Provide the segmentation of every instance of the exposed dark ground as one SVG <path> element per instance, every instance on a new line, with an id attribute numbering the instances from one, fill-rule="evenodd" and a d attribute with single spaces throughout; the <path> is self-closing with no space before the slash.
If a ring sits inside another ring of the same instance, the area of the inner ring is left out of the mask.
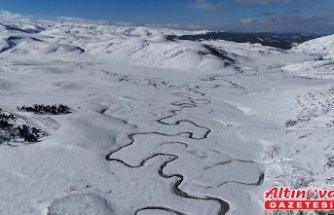
<path id="1" fill-rule="evenodd" d="M 287 50 L 291 48 L 296 44 L 299 44 L 322 36 L 324 35 L 312 35 L 293 33 L 287 34 L 265 33 L 248 33 L 226 32 L 209 32 L 204 34 L 188 35 L 177 36 L 175 35 L 168 35 L 166 39 L 173 40 L 189 40 L 193 41 L 208 40 L 223 40 L 241 43 L 259 43 L 263 45 Z"/>

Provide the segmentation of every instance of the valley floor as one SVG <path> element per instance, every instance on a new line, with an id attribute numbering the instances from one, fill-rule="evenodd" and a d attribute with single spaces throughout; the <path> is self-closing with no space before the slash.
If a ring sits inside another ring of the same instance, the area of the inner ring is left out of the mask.
<path id="1" fill-rule="evenodd" d="M 333 184 L 334 150 L 334 86 L 331 77 L 323 79 L 298 75 L 298 71 L 291 72 L 284 67 L 298 65 L 302 62 L 315 61 L 317 57 L 303 53 L 269 51 L 265 54 L 246 48 L 253 55 L 240 56 L 239 66 L 215 67 L 203 69 L 188 68 L 184 69 L 168 68 L 167 64 L 159 67 L 159 61 L 149 65 L 140 65 L 129 58 L 127 63 L 91 55 L 63 58 L 48 56 L 31 56 L 12 53 L 1 57 L 0 76 L 1 110 L 15 115 L 15 123 L 33 125 L 44 133 L 40 141 L 32 144 L 23 143 L 20 139 L 4 142 L 0 147 L 0 182 L 0 215 L 22 214 L 73 215 L 91 214 L 102 215 L 184 214 L 191 215 L 227 214 L 236 215 L 244 214 L 255 215 L 263 214 L 263 194 L 270 186 L 281 185 L 297 188 L 309 186 L 313 183 Z M 39 114 L 18 110 L 17 107 L 30 106 L 36 104 L 64 104 L 71 108 L 71 113 L 62 115 Z M 207 42 L 218 49 L 237 50 L 234 43 L 226 43 L 223 48 L 213 42 Z"/>

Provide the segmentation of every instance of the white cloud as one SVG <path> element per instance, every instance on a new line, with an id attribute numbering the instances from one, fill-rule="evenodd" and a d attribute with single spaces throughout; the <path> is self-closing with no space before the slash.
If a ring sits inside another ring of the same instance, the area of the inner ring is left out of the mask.
<path id="1" fill-rule="evenodd" d="M 9 23 L 7 24 L 14 23 L 31 23 L 32 21 L 32 17 L 30 16 L 25 16 L 18 14 L 13 13 L 6 11 L 0 11 L 0 22 L 5 23 Z"/>
<path id="2" fill-rule="evenodd" d="M 250 18 L 243 18 L 245 19 L 241 19 L 240 22 L 245 25 L 253 24 L 254 23 L 254 19 Z"/>
<path id="3" fill-rule="evenodd" d="M 236 32 L 241 29 L 244 31 L 248 31 L 277 32 L 293 32 L 316 33 L 333 33 L 334 25 L 333 21 L 334 15 L 325 13 L 321 15 L 307 15 L 309 16 L 294 14 L 279 14 L 268 17 L 256 18 L 246 18 L 239 20 L 239 23 L 235 27 Z"/>
<path id="4" fill-rule="evenodd" d="M 64 23 L 73 23 L 86 24 L 90 24 L 107 25 L 114 25 L 129 26 L 133 26 L 134 24 L 135 23 L 127 22 L 116 21 L 98 20 L 92 20 L 83 18 L 69 17 L 65 16 L 61 16 L 56 19 L 56 21 Z"/>
<path id="5" fill-rule="evenodd" d="M 191 4 L 191 8 L 201 10 L 219 10 L 224 8 L 224 6 L 223 2 L 217 2 L 217 3 L 209 1 L 210 0 L 196 0 Z"/>
<path id="6" fill-rule="evenodd" d="M 144 26 L 148 27 L 159 28 L 177 29 L 178 30 L 199 30 L 210 29 L 214 28 L 216 26 L 200 24 L 182 23 L 162 23 L 158 24 L 156 23 L 154 24 L 145 24 Z"/>
<path id="7" fill-rule="evenodd" d="M 234 2 L 239 3 L 245 3 L 260 4 L 264 4 L 277 3 L 281 3 L 285 4 L 290 2 L 294 0 L 234 0 Z"/>

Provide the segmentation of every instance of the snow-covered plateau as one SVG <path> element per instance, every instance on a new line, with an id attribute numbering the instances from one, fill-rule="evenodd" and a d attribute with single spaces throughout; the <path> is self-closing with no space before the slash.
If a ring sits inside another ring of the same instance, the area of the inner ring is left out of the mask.
<path id="1" fill-rule="evenodd" d="M 334 185 L 334 35 L 308 41 L 287 50 L 255 44 L 216 40 L 179 40 L 169 36 L 202 33 L 196 32 L 144 27 L 118 26 L 66 21 L 32 22 L 27 23 L 2 23 L 0 29 L 0 215 L 164 215 L 168 214 L 189 215 L 257 215 L 266 214 L 263 208 L 263 194 L 270 186 L 279 185 L 295 188 L 304 188 L 316 183 Z M 314 211 L 289 213 L 284 211 L 279 213 L 272 212 L 267 214 L 326 214 Z"/>

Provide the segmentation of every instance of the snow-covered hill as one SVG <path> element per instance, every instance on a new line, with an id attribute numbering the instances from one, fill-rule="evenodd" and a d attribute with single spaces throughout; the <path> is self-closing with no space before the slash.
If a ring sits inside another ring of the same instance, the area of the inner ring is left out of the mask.
<path id="1" fill-rule="evenodd" d="M 334 127 L 334 103 L 332 55 L 333 35 L 304 43 L 288 51 L 262 45 L 219 40 L 202 40 L 198 41 L 180 40 L 169 35 L 194 35 L 204 33 L 169 29 L 99 24 L 65 21 L 35 21 L 23 19 L 0 25 L 0 170 L 1 174 L 0 199 L 0 215 L 22 214 L 27 215 L 123 215 L 166 214 L 207 215 L 216 214 L 237 215 L 241 214 L 258 215 L 263 214 L 263 192 L 274 184 L 292 187 L 307 187 L 315 183 L 332 183 L 334 143 L 332 132 Z"/>
<path id="2" fill-rule="evenodd" d="M 316 78 L 327 78 L 332 79 L 334 76 L 334 35 L 327 36 L 305 42 L 293 48 L 291 51 L 295 53 L 303 53 L 312 55 L 317 58 L 314 60 L 306 61 L 296 64 L 288 64 L 284 69 L 290 72 L 295 73 L 300 76 Z"/>
<path id="3" fill-rule="evenodd" d="M 328 35 L 330 36 L 326 36 L 303 43 L 294 48 L 294 51 L 300 52 L 304 52 L 308 53 L 317 54 L 321 55 L 324 59 L 334 59 L 334 35 Z"/>
<path id="4" fill-rule="evenodd" d="M 197 34 L 197 32 L 181 31 L 166 29 L 153 29 L 145 27 L 129 27 L 71 23 L 49 23 L 46 25 L 38 25 L 34 28 L 21 28 L 17 26 L 12 26 L 4 25 L 1 37 L 1 51 L 2 55 L 9 55 L 13 54 L 27 57 L 32 56 L 39 55 L 43 57 L 50 56 L 63 58 L 70 55 L 75 56 L 82 54 L 87 57 L 92 56 L 104 59 L 113 59 L 118 62 L 130 62 L 133 64 L 152 67 L 177 69 L 184 70 L 219 70 L 225 65 L 235 64 L 237 67 L 237 60 L 234 54 L 224 51 L 225 47 L 237 46 L 243 54 L 250 50 L 255 51 L 260 56 L 280 52 L 276 49 L 255 44 L 247 44 L 241 46 L 233 42 L 221 41 L 217 43 L 213 43 L 179 40 L 172 39 L 167 35 Z M 219 48 L 214 45 L 218 44 Z"/>

